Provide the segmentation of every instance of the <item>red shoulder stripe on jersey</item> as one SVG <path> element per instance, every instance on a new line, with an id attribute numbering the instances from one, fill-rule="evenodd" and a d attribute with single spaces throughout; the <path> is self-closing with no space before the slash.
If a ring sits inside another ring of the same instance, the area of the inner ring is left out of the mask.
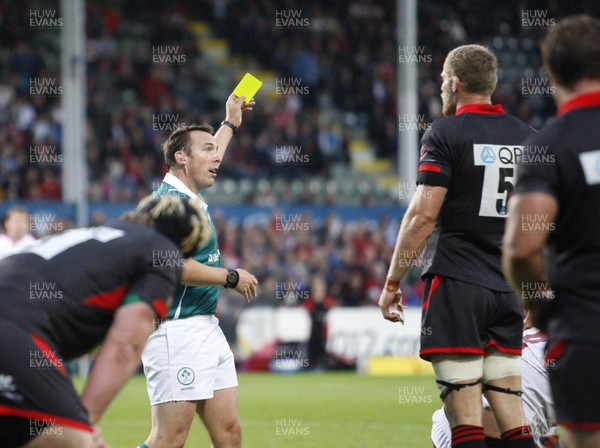
<path id="1" fill-rule="evenodd" d="M 89 424 L 68 418 L 56 415 L 33 410 L 22 409 L 17 407 L 5 405 L 0 405 L 0 415 L 30 419 L 36 419 L 56 425 L 66 426 L 82 430 L 89 432 L 93 432 L 93 428 Z"/>
<path id="2" fill-rule="evenodd" d="M 522 351 L 522 347 L 520 348 L 510 348 L 499 346 L 497 342 L 494 340 L 492 340 L 486 344 L 485 348 L 487 349 L 493 346 L 499 351 L 502 353 L 512 354 L 517 355 L 521 355 Z"/>
<path id="3" fill-rule="evenodd" d="M 443 276 L 439 275 L 436 274 L 432 280 L 431 285 L 428 296 L 422 305 L 422 310 L 426 310 L 429 305 L 430 300 L 432 296 L 435 291 L 439 286 L 443 280 L 444 278 Z"/>
<path id="4" fill-rule="evenodd" d="M 506 114 L 501 104 L 497 104 L 493 105 L 489 104 L 467 104 L 462 106 L 456 110 L 455 115 L 459 115 L 465 113 L 488 114 Z"/>
<path id="5" fill-rule="evenodd" d="M 152 304 L 153 307 L 158 314 L 160 318 L 161 319 L 165 319 L 167 315 L 167 309 L 165 301 L 162 299 L 155 299 Z"/>
<path id="6" fill-rule="evenodd" d="M 89 306 L 110 310 L 116 310 L 121 303 L 126 293 L 128 288 L 128 284 L 126 284 L 115 288 L 115 289 L 91 296 L 83 300 L 82 304 Z"/>
<path id="7" fill-rule="evenodd" d="M 443 170 L 440 169 L 442 168 L 437 165 L 429 163 L 426 163 L 419 165 L 418 172 L 421 172 L 426 171 L 439 173 Z"/>
<path id="8" fill-rule="evenodd" d="M 63 360 L 61 360 L 56 356 L 56 352 L 52 349 L 46 341 L 34 333 L 31 333 L 31 336 L 34 342 L 37 346 L 43 353 L 46 358 L 51 362 L 53 366 L 61 372 L 65 377 L 69 377 L 68 372 L 64 364 Z"/>
<path id="9" fill-rule="evenodd" d="M 600 107 L 600 91 L 593 92 L 579 95 L 562 104 L 558 109 L 557 112 L 558 115 L 562 115 L 574 110 L 584 108 L 596 107 Z"/>

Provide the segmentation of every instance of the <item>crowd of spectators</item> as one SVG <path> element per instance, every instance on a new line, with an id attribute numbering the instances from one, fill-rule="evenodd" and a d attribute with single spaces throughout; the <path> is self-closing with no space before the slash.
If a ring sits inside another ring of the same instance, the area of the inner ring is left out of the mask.
<path id="1" fill-rule="evenodd" d="M 90 0 L 86 1 L 87 68 L 87 112 L 85 149 L 89 182 L 88 198 L 95 201 L 135 202 L 157 186 L 165 170 L 160 145 L 177 123 L 207 122 L 217 125 L 223 117 L 225 97 L 215 97 L 211 88 L 221 75 L 204 64 L 196 39 L 186 24 L 198 19 L 212 24 L 213 32 L 229 41 L 232 56 L 244 57 L 263 69 L 276 71 L 278 79 L 300 79 L 307 95 L 274 95 L 244 117 L 243 131 L 233 140 L 220 176 L 253 179 L 328 174 L 332 163 L 348 163 L 348 127 L 363 124 L 380 157 L 395 158 L 398 128 L 396 75 L 399 51 L 396 35 L 394 1 L 356 0 L 351 1 L 233 0 L 226 2 L 141 1 L 105 2 Z M 351 306 L 375 304 L 384 281 L 398 225 L 384 220 L 374 229 L 361 220 L 351 224 L 332 217 L 307 232 L 284 232 L 261 226 L 243 227 L 220 216 L 216 220 L 225 265 L 245 267 L 260 279 L 260 302 L 284 306 L 310 301 L 323 281 L 327 284 L 325 304 Z M 56 1 L 6 0 L 0 7 L 0 200 L 60 200 L 61 111 L 59 51 L 59 29 L 52 26 L 30 26 L 31 11 L 43 9 L 60 15 Z M 437 1 L 419 2 L 419 44 L 427 61 L 419 66 L 419 113 L 425 123 L 440 116 L 439 78 L 445 53 L 457 45 L 477 41 L 491 46 L 500 56 L 512 53 L 532 58 L 545 31 L 542 27 L 524 27 L 520 19 L 521 11 L 539 9 L 554 19 L 587 6 L 555 1 Z M 551 98 L 522 95 L 522 77 L 541 76 L 537 70 L 512 76 L 505 66 L 494 100 L 537 128 L 554 112 Z M 282 166 L 273 161 L 277 146 L 301 146 L 308 163 Z M 422 288 L 416 268 L 405 286 L 405 301 L 416 305 Z M 179 58 L 179 63 L 159 64 L 154 56 L 166 53 Z M 278 17 L 302 19 L 292 26 L 277 21 Z M 519 73 L 521 60 L 515 59 L 512 73 Z M 226 308 L 235 302 L 225 299 L 221 306 Z M 344 115 L 355 117 L 349 124 Z"/>
<path id="2" fill-rule="evenodd" d="M 364 218 L 353 221 L 342 220 L 338 215 L 331 214 L 321 221 L 317 221 L 304 214 L 297 216 L 302 223 L 293 230 L 286 230 L 277 224 L 277 212 L 273 212 L 269 225 L 255 224 L 242 224 L 221 216 L 214 216 L 224 266 L 242 266 L 259 278 L 259 291 L 255 305 L 294 306 L 300 305 L 310 307 L 315 293 L 325 281 L 326 289 L 324 300 L 327 306 L 375 306 L 383 287 L 397 234 L 399 222 L 384 216 L 376 222 Z M 417 280 L 427 260 L 417 260 L 403 286 L 405 304 L 419 305 L 422 292 L 422 282 Z M 229 295 L 225 292 L 225 298 L 221 306 L 236 308 L 241 302 L 235 294 Z"/>
<path id="3" fill-rule="evenodd" d="M 401 51 L 397 45 L 395 1 L 360 0 L 304 1 L 246 0 L 186 2 L 171 0 L 159 4 L 137 0 L 114 2 L 87 1 L 86 6 L 87 64 L 87 99 L 86 146 L 90 199 L 116 202 L 133 201 L 151 191 L 164 172 L 160 144 L 177 123 L 206 122 L 217 124 L 222 120 L 224 97 L 216 98 L 212 87 L 219 78 L 218 67 L 207 67 L 188 24 L 198 20 L 210 23 L 213 33 L 228 40 L 232 56 L 240 56 L 262 69 L 275 71 L 279 80 L 295 79 L 307 94 L 266 96 L 253 113 L 247 115 L 244 130 L 233 143 L 221 174 L 235 178 L 305 177 L 316 174 L 328 175 L 331 163 L 348 163 L 348 128 L 363 125 L 379 156 L 394 160 L 398 130 L 396 74 Z M 40 0 L 8 0 L 0 5 L 0 173 L 0 197 L 5 199 L 60 200 L 60 163 L 43 161 L 39 154 L 61 152 L 61 88 L 59 58 L 59 29 L 50 22 L 31 22 L 32 11 L 44 11 L 56 18 L 61 15 L 56 2 Z M 545 31 L 544 26 L 523 26 L 523 11 L 540 10 L 551 20 L 596 6 L 550 1 L 472 2 L 457 0 L 419 2 L 419 49 L 425 60 L 419 66 L 419 120 L 427 123 L 440 116 L 439 75 L 445 53 L 456 45 L 477 41 L 491 46 L 501 57 L 501 79 L 494 99 L 537 128 L 554 111 L 551 98 L 522 94 L 523 78 L 539 76 L 538 42 Z M 308 163 L 280 165 L 273 160 L 277 146 L 301 147 Z M 160 55 L 179 57 L 174 63 L 160 63 Z"/>

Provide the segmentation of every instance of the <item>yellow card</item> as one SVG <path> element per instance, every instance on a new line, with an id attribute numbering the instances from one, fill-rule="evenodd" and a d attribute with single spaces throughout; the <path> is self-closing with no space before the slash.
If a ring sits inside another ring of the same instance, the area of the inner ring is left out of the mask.
<path id="1" fill-rule="evenodd" d="M 263 83 L 255 77 L 247 72 L 232 92 L 238 97 L 245 96 L 247 102 L 251 100 L 261 87 Z"/>

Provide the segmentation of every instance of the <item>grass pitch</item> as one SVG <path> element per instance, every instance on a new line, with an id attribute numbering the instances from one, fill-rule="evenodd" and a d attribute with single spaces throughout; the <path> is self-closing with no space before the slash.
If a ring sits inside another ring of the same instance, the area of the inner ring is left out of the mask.
<path id="1" fill-rule="evenodd" d="M 319 373 L 288 375 L 261 373 L 240 373 L 239 377 L 240 391 L 240 412 L 243 430 L 243 446 L 247 448 L 328 447 L 360 448 L 375 447 L 427 448 L 431 446 L 430 435 L 431 414 L 441 405 L 433 377 L 370 377 L 349 373 Z M 110 407 L 100 424 L 107 441 L 114 448 L 132 448 L 144 441 L 150 430 L 150 407 L 145 388 L 144 376 L 135 376 L 127 385 Z M 210 442 L 201 423 L 195 419 L 186 447 L 210 447 Z"/>

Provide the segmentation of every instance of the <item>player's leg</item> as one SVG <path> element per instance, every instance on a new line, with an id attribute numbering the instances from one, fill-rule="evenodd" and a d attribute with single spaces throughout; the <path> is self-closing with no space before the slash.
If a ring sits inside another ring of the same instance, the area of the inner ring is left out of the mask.
<path id="1" fill-rule="evenodd" d="M 238 410 L 238 387 L 232 387 L 226 389 L 216 390 L 212 399 L 200 401 L 198 404 L 197 411 L 207 430 L 214 448 L 236 448 L 241 447 L 242 432 Z"/>
<path id="2" fill-rule="evenodd" d="M 217 367 L 218 357 L 209 353 L 212 347 L 208 342 L 212 328 L 206 325 L 208 318 L 188 318 L 165 322 L 152 334 L 146 344 L 142 357 L 147 383 L 147 389 L 151 404 L 152 426 L 150 434 L 145 443 L 150 448 L 184 447 L 195 414 L 198 401 L 212 397 L 214 371 Z"/>
<path id="3" fill-rule="evenodd" d="M 482 394 L 481 380 L 483 372 L 483 364 L 485 324 L 494 309 L 493 296 L 487 288 L 467 283 L 448 277 L 436 275 L 425 277 L 422 328 L 420 356 L 433 363 L 437 383 L 442 395 L 452 430 L 452 446 L 463 448 L 485 448 L 485 443 L 482 422 Z"/>
<path id="4" fill-rule="evenodd" d="M 524 426 L 525 418 L 522 406 L 521 397 L 521 364 L 520 357 L 516 355 L 506 355 L 499 352 L 495 349 L 491 349 L 486 356 L 484 362 L 484 380 L 486 397 L 494 414 L 501 433 Z"/>
<path id="5" fill-rule="evenodd" d="M 523 317 L 521 304 L 515 294 L 506 292 L 494 292 L 494 297 L 497 308 L 492 321 L 487 330 L 489 341 L 484 360 L 483 373 L 484 391 L 495 417 L 506 448 L 534 448 L 535 444 L 529 423 L 525 417 L 521 397 L 522 393 L 521 378 L 522 369 L 521 360 L 521 353 L 523 341 Z"/>
<path id="6" fill-rule="evenodd" d="M 445 408 L 443 407 L 432 414 L 432 423 L 431 438 L 435 448 L 451 448 L 451 430 L 450 423 L 446 415 Z M 500 438 L 500 433 L 497 426 L 492 412 L 486 407 L 487 403 L 483 406 L 482 421 L 485 439 L 485 448 L 504 448 L 504 444 Z"/>
<path id="7" fill-rule="evenodd" d="M 504 448 L 504 444 L 501 439 L 501 435 L 492 411 L 484 406 L 482 416 L 482 425 L 484 429 L 484 433 L 486 444 L 486 448 Z"/>
<path id="8" fill-rule="evenodd" d="M 238 407 L 238 384 L 234 358 L 233 354 L 221 329 L 216 318 L 210 320 L 215 326 L 207 343 L 210 347 L 212 352 L 217 356 L 217 367 L 212 373 L 213 384 L 212 388 L 213 398 L 199 402 L 197 411 L 207 430 L 215 448 L 241 447 L 241 428 Z"/>
<path id="9" fill-rule="evenodd" d="M 151 432 L 145 443 L 150 448 L 178 448 L 184 446 L 192 423 L 195 415 L 197 403 L 184 401 L 180 402 L 173 402 L 158 404 L 151 407 L 152 425 Z"/>
<path id="10" fill-rule="evenodd" d="M 446 409 L 446 413 L 452 429 L 452 447 L 461 448 L 485 448 L 484 434 L 482 425 L 481 376 L 483 364 L 483 357 L 474 355 L 455 355 L 433 355 L 431 359 L 434 369 L 437 383 Z"/>
<path id="11" fill-rule="evenodd" d="M 93 448 L 94 446 L 92 442 L 92 434 L 91 432 L 63 426 L 48 426 L 41 431 L 39 431 L 45 435 L 41 435 L 32 440 L 23 447 L 27 448 Z"/>

